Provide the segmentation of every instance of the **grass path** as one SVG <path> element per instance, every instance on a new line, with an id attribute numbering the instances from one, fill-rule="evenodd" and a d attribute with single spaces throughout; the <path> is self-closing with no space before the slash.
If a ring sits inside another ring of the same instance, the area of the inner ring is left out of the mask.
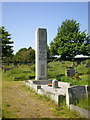
<path id="1" fill-rule="evenodd" d="M 75 112 L 71 112 L 65 107 L 57 107 L 54 103 L 49 100 L 44 98 L 44 97 L 41 96 L 36 94 L 36 93 L 25 86 L 24 87 L 23 82 L 19 81 L 20 82 L 12 81 L 4 81 L 3 84 L 2 89 L 3 87 L 2 91 L 3 95 L 2 96 L 2 105 L 3 113 L 2 111 L 3 118 L 80 118 L 80 116 Z"/>

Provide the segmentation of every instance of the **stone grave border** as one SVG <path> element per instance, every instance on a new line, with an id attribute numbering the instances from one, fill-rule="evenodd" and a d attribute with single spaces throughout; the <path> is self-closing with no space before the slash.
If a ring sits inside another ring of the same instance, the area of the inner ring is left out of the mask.
<path id="1" fill-rule="evenodd" d="M 79 93 L 79 96 L 81 92 L 81 95 L 86 95 L 86 98 L 89 91 L 90 92 L 88 88 L 89 88 L 88 85 L 82 86 L 72 86 L 72 84 L 71 83 L 63 82 L 58 82 L 58 88 L 54 88 L 50 86 L 48 86 L 48 84 L 52 84 L 52 80 L 51 79 L 47 80 L 38 80 L 40 81 L 32 80 L 24 81 L 24 84 L 28 86 L 29 87 L 37 93 L 41 95 L 45 95 L 50 98 L 51 101 L 55 101 L 53 102 L 57 105 L 60 105 L 60 101 L 64 99 L 63 98 L 67 97 L 66 98 L 66 105 L 70 110 L 74 110 L 78 112 L 79 112 L 79 114 L 87 118 L 90 118 L 90 111 L 84 109 L 74 105 L 73 102 L 74 99 L 72 94 L 75 94 L 77 99 Z M 78 91 L 77 93 L 77 89 L 78 87 Z M 70 92 L 72 91 L 74 90 L 74 92 Z"/>

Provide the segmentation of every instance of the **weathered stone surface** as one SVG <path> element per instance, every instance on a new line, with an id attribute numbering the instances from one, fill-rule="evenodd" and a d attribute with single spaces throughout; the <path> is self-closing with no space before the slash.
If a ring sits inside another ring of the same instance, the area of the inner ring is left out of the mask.
<path id="1" fill-rule="evenodd" d="M 52 87 L 54 88 L 58 88 L 58 80 L 53 80 L 52 83 Z"/>
<path id="2" fill-rule="evenodd" d="M 36 60 L 36 75 L 35 80 L 47 80 L 47 33 L 46 29 L 40 28 L 36 30 L 36 56 L 35 54 Z"/>
<path id="3" fill-rule="evenodd" d="M 57 105 L 59 105 L 61 100 L 63 97 L 64 96 L 66 96 L 66 92 L 68 88 L 69 85 L 70 87 L 70 83 L 64 82 L 58 82 L 60 86 L 57 87 L 59 88 L 55 88 L 48 86 L 48 83 L 52 83 L 52 80 L 46 80 L 48 81 L 43 80 L 35 81 L 37 80 L 32 81 L 34 80 L 29 80 L 23 83 L 25 84 L 29 87 L 34 90 L 39 94 L 45 95 L 49 97 L 50 97 L 50 99 L 54 101 Z"/>
<path id="4" fill-rule="evenodd" d="M 76 72 L 76 69 L 70 68 L 69 68 L 65 70 L 65 75 L 68 76 L 72 77 L 75 76 Z"/>
<path id="5" fill-rule="evenodd" d="M 50 80 L 28 80 L 28 81 L 33 83 L 34 84 L 41 85 L 45 85 L 53 82 L 51 81 L 53 80 L 48 79 Z"/>
<path id="6" fill-rule="evenodd" d="M 70 106 L 70 110 L 74 110 L 79 112 L 80 114 L 81 115 L 87 118 L 90 118 L 90 111 L 84 109 L 79 107 L 72 104 Z"/>
<path id="7" fill-rule="evenodd" d="M 66 103 L 68 107 L 70 104 L 76 104 L 80 99 L 84 97 L 88 97 L 88 89 L 87 91 L 88 86 L 73 86 L 69 88 L 68 88 L 66 96 Z"/>

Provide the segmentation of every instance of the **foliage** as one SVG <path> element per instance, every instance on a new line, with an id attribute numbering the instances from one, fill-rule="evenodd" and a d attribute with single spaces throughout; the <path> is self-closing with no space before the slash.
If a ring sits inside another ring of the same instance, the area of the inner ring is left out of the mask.
<path id="1" fill-rule="evenodd" d="M 86 75 L 89 70 L 89 68 L 86 68 L 85 65 L 81 64 L 75 67 L 78 71 L 78 74 L 83 74 L 84 75 L 85 73 Z"/>
<path id="2" fill-rule="evenodd" d="M 79 80 L 80 79 L 78 73 L 76 73 L 74 77 L 74 79 Z"/>
<path id="3" fill-rule="evenodd" d="M 2 58 L 5 62 L 8 58 L 10 60 L 13 55 L 13 52 L 12 47 L 14 47 L 10 45 L 14 43 L 15 42 L 11 41 L 11 36 L 10 38 L 11 33 L 10 35 L 8 31 L 7 32 L 4 26 L 3 26 L 1 27 L 0 28 L 0 45 L 2 48 Z"/>
<path id="4" fill-rule="evenodd" d="M 51 41 L 50 48 L 50 53 L 53 55 L 61 55 L 62 60 L 63 59 L 66 59 L 66 57 L 72 58 L 78 54 L 89 55 L 90 51 L 90 41 L 89 37 L 86 33 L 86 31 L 81 32 L 80 29 L 80 24 L 78 23 L 74 20 L 67 20 L 63 22 L 62 21 L 62 25 L 58 27 L 58 31 L 56 36 L 52 42 Z"/>
<path id="5" fill-rule="evenodd" d="M 25 62 L 23 63 L 28 62 L 29 62 L 33 63 L 35 59 L 35 50 L 30 47 L 28 49 L 26 48 L 21 48 L 16 54 L 15 56 L 14 54 L 13 61 L 20 62 Z"/>
<path id="6" fill-rule="evenodd" d="M 66 82 L 71 83 L 74 85 L 76 85 L 78 82 L 72 78 L 71 78 L 67 76 L 61 76 L 63 77 L 58 76 L 60 77 L 56 77 L 56 79 L 62 82 Z"/>
<path id="7" fill-rule="evenodd" d="M 47 46 L 47 58 L 48 60 L 51 56 L 50 53 L 50 49 L 48 45 Z"/>

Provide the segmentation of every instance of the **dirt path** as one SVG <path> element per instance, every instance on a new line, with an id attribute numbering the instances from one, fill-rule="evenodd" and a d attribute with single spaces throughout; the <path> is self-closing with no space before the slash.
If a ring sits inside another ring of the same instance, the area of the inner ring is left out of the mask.
<path id="1" fill-rule="evenodd" d="M 9 82 L 5 81 L 7 82 L 3 82 L 3 93 L 2 91 L 3 95 L 2 97 L 3 105 L 3 117 L 5 118 L 9 117 L 7 118 L 57 118 L 68 117 L 66 116 L 71 117 L 79 117 L 75 115 L 74 114 L 70 116 L 71 115 L 67 115 L 67 110 L 66 113 L 61 111 L 61 114 L 57 115 L 55 115 L 56 111 L 56 105 L 54 104 L 50 101 L 43 100 L 43 99 L 34 92 L 32 90 L 28 90 L 28 88 L 23 85 L 23 82 Z"/>

